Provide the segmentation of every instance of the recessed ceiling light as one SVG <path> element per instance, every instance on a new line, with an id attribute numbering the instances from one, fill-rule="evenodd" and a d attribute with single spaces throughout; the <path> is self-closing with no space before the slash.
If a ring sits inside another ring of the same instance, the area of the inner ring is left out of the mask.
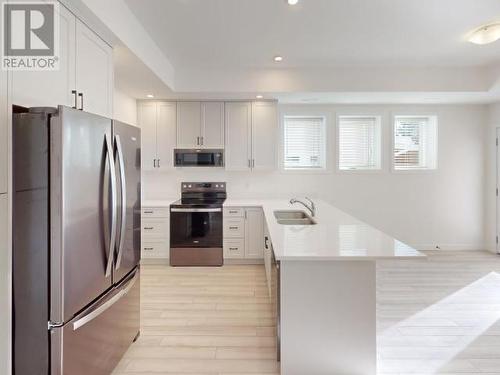
<path id="1" fill-rule="evenodd" d="M 283 57 L 278 55 L 279 56 L 275 56 L 274 59 L 275 62 L 281 62 L 283 59 Z"/>
<path id="2" fill-rule="evenodd" d="M 298 0 L 287 0 L 288 4 L 291 5 L 296 5 L 298 2 Z"/>
<path id="3" fill-rule="evenodd" d="M 257 100 L 258 99 L 262 99 L 263 97 L 263 95 L 256 95 Z"/>
<path id="4" fill-rule="evenodd" d="M 500 37 L 500 23 L 494 23 L 492 24 L 484 25 L 470 33 L 470 34 L 467 38 L 469 42 L 480 45 L 487 44 L 497 41 Z"/>
<path id="5" fill-rule="evenodd" d="M 146 94 L 147 98 L 154 98 L 154 95 L 152 94 L 147 94 L 147 96 Z"/>

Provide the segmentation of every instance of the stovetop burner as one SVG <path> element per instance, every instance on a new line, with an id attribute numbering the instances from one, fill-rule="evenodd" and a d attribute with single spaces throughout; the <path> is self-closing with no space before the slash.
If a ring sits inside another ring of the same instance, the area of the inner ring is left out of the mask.
<path id="1" fill-rule="evenodd" d="M 181 185 L 181 199 L 171 204 L 171 207 L 178 208 L 186 207 L 193 208 L 222 207 L 223 204 L 227 197 L 226 190 L 226 184 L 223 182 L 210 183 L 184 182 Z"/>

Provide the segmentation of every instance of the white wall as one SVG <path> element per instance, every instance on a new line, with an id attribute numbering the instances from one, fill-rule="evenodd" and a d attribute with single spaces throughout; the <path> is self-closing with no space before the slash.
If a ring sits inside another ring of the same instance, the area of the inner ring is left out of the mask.
<path id="1" fill-rule="evenodd" d="M 229 197 L 289 197 L 308 195 L 328 200 L 338 207 L 404 241 L 419 248 L 433 248 L 437 245 L 444 249 L 484 249 L 484 213 L 483 194 L 485 186 L 484 165 L 485 154 L 483 144 L 486 126 L 486 107 L 479 105 L 396 105 L 359 106 L 349 105 L 314 106 L 310 105 L 280 106 L 281 112 L 321 113 L 328 115 L 329 137 L 330 172 L 324 174 L 272 172 L 230 172 L 198 169 L 173 171 L 164 173 L 152 172 L 144 173 L 143 179 L 144 199 L 179 197 L 180 181 L 192 180 L 196 181 L 211 180 L 227 181 Z M 384 168 L 380 173 L 339 173 L 333 165 L 335 153 L 334 124 L 336 115 L 348 113 L 382 115 L 384 142 Z M 433 172 L 395 173 L 390 171 L 390 146 L 391 119 L 394 114 L 434 114 L 438 116 L 439 148 L 438 170 Z"/>
<path id="2" fill-rule="evenodd" d="M 115 88 L 113 98 L 113 118 L 120 121 L 133 125 L 137 125 L 137 100 L 131 97 L 119 90 Z"/>
<path id="3" fill-rule="evenodd" d="M 484 193 L 485 215 L 485 242 L 488 250 L 495 252 L 496 250 L 496 204 L 496 167 L 496 149 L 495 145 L 496 135 L 496 128 L 500 128 L 500 103 L 488 105 L 487 114 L 487 131 L 485 135 L 486 153 L 486 180 Z"/>

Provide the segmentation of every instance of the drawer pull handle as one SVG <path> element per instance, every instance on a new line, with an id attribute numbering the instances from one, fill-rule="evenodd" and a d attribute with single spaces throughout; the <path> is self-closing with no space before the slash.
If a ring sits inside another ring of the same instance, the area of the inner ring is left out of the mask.
<path id="1" fill-rule="evenodd" d="M 237 229 L 240 227 L 234 226 L 230 226 L 229 229 Z"/>
<path id="2" fill-rule="evenodd" d="M 151 247 L 145 247 L 144 250 L 152 250 L 155 248 Z"/>
<path id="3" fill-rule="evenodd" d="M 153 214 L 153 211 L 144 211 L 145 214 Z"/>
<path id="4" fill-rule="evenodd" d="M 150 230 L 154 229 L 154 227 L 144 227 L 145 230 Z"/>
<path id="5" fill-rule="evenodd" d="M 236 247 L 230 247 L 229 250 L 234 251 L 239 249 Z"/>
<path id="6" fill-rule="evenodd" d="M 239 212 L 237 211 L 230 210 L 229 213 L 234 213 L 232 214 L 237 213 Z"/>

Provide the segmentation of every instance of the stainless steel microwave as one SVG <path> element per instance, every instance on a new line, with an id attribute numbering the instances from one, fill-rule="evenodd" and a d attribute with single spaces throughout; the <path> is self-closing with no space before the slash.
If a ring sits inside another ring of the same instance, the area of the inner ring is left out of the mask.
<path id="1" fill-rule="evenodd" d="M 224 149 L 174 149 L 174 167 L 224 167 Z"/>

